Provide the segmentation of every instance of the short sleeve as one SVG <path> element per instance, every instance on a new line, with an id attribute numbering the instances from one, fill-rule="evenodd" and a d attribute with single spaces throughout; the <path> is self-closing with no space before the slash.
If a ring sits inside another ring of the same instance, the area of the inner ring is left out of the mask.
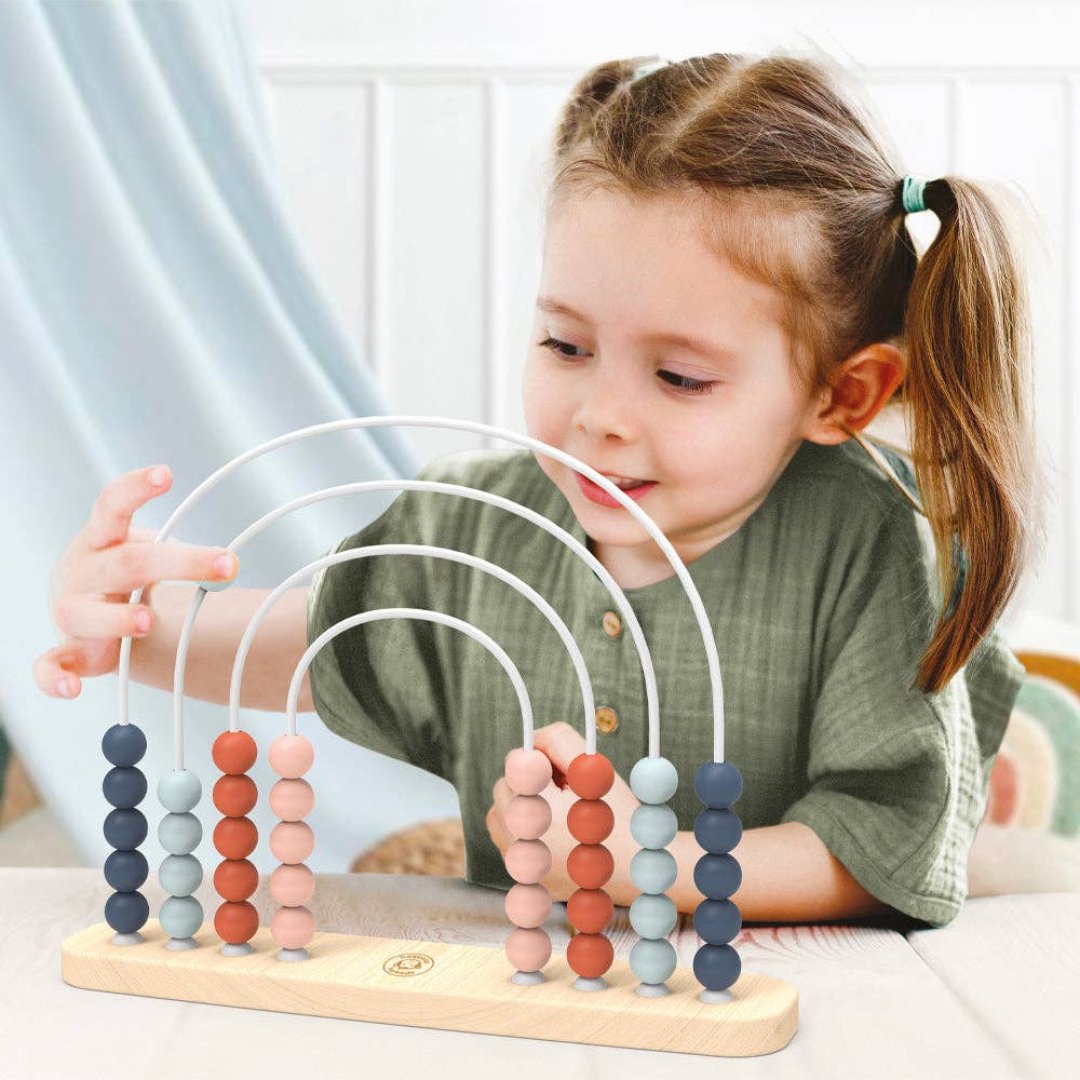
<path id="1" fill-rule="evenodd" d="M 977 678 L 964 668 L 939 693 L 927 694 L 913 688 L 917 666 L 936 620 L 929 528 L 908 509 L 883 513 L 845 570 L 845 583 L 829 622 L 820 683 L 808 736 L 806 789 L 781 819 L 807 824 L 866 890 L 889 906 L 932 925 L 945 925 L 956 916 L 967 894 L 967 859 L 985 807 L 990 768 L 1002 739 L 1023 669 L 994 633 L 985 638 L 969 663 Z"/>
<path id="2" fill-rule="evenodd" d="M 312 661 L 309 672 L 314 704 L 322 722 L 332 731 L 353 742 L 445 777 L 447 762 L 443 685 L 431 622 L 416 619 L 388 618 L 350 628 L 326 643 Z M 322 569 L 313 581 L 308 595 L 307 634 L 309 645 L 333 625 L 359 612 L 390 607 L 412 607 L 438 610 L 430 595 L 431 577 L 423 566 L 431 560 L 403 553 L 358 558 Z M 382 543 L 418 543 L 417 506 L 412 492 L 402 492 L 380 517 L 333 549 L 337 553 Z"/>

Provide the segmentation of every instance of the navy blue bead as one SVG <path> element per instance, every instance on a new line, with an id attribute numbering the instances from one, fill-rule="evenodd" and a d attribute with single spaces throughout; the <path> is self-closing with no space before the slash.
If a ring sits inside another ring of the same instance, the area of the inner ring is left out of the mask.
<path id="1" fill-rule="evenodd" d="M 146 838 L 148 830 L 147 820 L 141 811 L 132 808 L 118 809 L 111 811 L 105 818 L 103 831 L 106 841 L 114 848 L 121 850 L 133 850 L 143 843 Z"/>
<path id="2" fill-rule="evenodd" d="M 107 900 L 104 913 L 106 921 L 113 930 L 119 933 L 134 933 L 144 925 L 149 915 L 149 903 L 140 892 L 114 892 Z"/>
<path id="3" fill-rule="evenodd" d="M 737 951 L 730 945 L 706 945 L 701 946 L 695 955 L 693 965 L 695 976 L 707 990 L 724 990 L 735 983 L 741 973 L 741 959 Z"/>
<path id="4" fill-rule="evenodd" d="M 742 823 L 738 815 L 732 809 L 718 809 L 706 808 L 699 813 L 695 821 L 694 832 L 698 843 L 705 851 L 715 854 L 719 854 L 731 851 L 736 847 L 742 836 Z"/>
<path id="5" fill-rule="evenodd" d="M 145 735 L 139 727 L 131 723 L 126 724 L 115 724 L 105 732 L 102 741 L 102 752 L 110 763 L 117 766 L 133 766 L 144 757 L 147 745 Z"/>
<path id="6" fill-rule="evenodd" d="M 132 808 L 139 804 L 147 793 L 147 781 L 142 771 L 136 767 L 117 766 L 111 769 L 105 776 L 102 787 L 104 797 L 111 806 L 119 808 Z"/>
<path id="7" fill-rule="evenodd" d="M 741 927 L 741 915 L 736 904 L 727 899 L 706 899 L 699 904 L 694 915 L 695 930 L 708 944 L 717 945 L 725 944 L 733 940 L 738 934 Z"/>
<path id="8" fill-rule="evenodd" d="M 706 763 L 699 768 L 695 776 L 694 787 L 699 798 L 705 806 L 715 808 L 728 808 L 737 801 L 743 789 L 743 783 L 740 770 L 730 762 L 714 762 Z"/>
<path id="9" fill-rule="evenodd" d="M 104 865 L 104 875 L 107 882 L 112 888 L 120 892 L 133 892 L 142 886 L 147 880 L 149 869 L 147 860 L 141 852 L 134 850 L 116 850 L 109 855 Z"/>
<path id="10" fill-rule="evenodd" d="M 724 899 L 734 894 L 742 883 L 742 871 L 738 862 L 731 854 L 705 854 L 698 860 L 694 870 L 695 885 L 704 896 L 711 899 Z"/>

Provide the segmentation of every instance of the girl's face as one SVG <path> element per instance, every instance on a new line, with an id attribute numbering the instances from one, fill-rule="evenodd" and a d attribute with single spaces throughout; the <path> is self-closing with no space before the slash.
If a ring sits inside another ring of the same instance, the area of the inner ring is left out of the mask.
<path id="1" fill-rule="evenodd" d="M 633 494 L 688 563 L 734 532 L 754 512 L 795 452 L 821 405 L 797 385 L 785 335 L 778 321 L 779 292 L 742 276 L 705 246 L 696 215 L 667 197 L 633 201 L 624 194 L 599 189 L 553 206 L 548 219 L 534 329 L 525 367 L 523 402 L 528 434 L 579 458 L 602 473 L 649 483 Z M 626 587 L 670 576 L 670 564 L 629 513 L 570 468 L 541 454 L 537 462 L 566 497 L 603 564 L 620 568 Z"/>

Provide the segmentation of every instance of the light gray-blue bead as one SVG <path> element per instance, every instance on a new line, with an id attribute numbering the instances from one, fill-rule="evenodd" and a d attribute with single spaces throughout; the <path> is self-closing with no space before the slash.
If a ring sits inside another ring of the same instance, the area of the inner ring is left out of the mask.
<path id="1" fill-rule="evenodd" d="M 168 855 L 161 863 L 158 873 L 158 880 L 163 889 L 175 896 L 186 896 L 194 893 L 203 880 L 203 869 L 198 859 L 193 854 L 180 854 L 178 855 Z"/>
<path id="2" fill-rule="evenodd" d="M 633 837 L 642 848 L 663 849 L 675 838 L 678 831 L 678 821 L 675 813 L 668 805 L 654 805 L 644 804 L 635 809 L 631 817 L 630 826 Z"/>
<path id="3" fill-rule="evenodd" d="M 632 948 L 629 960 L 631 968 L 639 980 L 644 983 L 657 984 L 665 982 L 675 971 L 677 964 L 677 955 L 671 943 L 665 939 L 655 940 L 640 939 Z"/>
<path id="4" fill-rule="evenodd" d="M 162 818 L 158 831 L 158 839 L 167 852 L 177 855 L 189 854 L 197 847 L 202 837 L 202 827 L 198 818 L 193 813 L 169 813 Z"/>
<path id="5" fill-rule="evenodd" d="M 159 915 L 159 921 L 162 928 L 170 937 L 182 939 L 193 936 L 201 927 L 203 920 L 203 910 L 199 901 L 192 896 L 170 896 L 163 902 Z"/>
<path id="6" fill-rule="evenodd" d="M 665 893 L 677 879 L 677 864 L 671 853 L 665 850 L 654 850 L 644 849 L 637 852 L 631 860 L 630 869 L 632 881 L 643 893 L 660 894 Z"/>
<path id="7" fill-rule="evenodd" d="M 633 793 L 640 802 L 648 804 L 666 804 L 676 792 L 678 785 L 678 772 L 673 763 L 664 757 L 647 757 L 637 761 L 630 774 L 630 786 Z"/>
<path id="8" fill-rule="evenodd" d="M 158 799 L 165 809 L 174 813 L 182 813 L 192 810 L 197 804 L 201 796 L 202 787 L 198 776 L 189 770 L 173 770 L 161 776 L 157 789 Z"/>
<path id="9" fill-rule="evenodd" d="M 668 896 L 643 893 L 634 900 L 629 910 L 629 920 L 636 933 L 642 938 L 664 938 L 673 930 L 677 920 L 677 912 L 674 903 Z"/>

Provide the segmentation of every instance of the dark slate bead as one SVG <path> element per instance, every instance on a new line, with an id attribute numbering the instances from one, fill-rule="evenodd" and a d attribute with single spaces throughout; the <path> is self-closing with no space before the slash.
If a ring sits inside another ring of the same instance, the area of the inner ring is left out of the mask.
<path id="1" fill-rule="evenodd" d="M 147 781 L 142 771 L 136 767 L 117 766 L 111 769 L 105 776 L 102 787 L 104 797 L 111 806 L 119 808 L 132 808 L 139 804 L 147 793 Z"/>
<path id="2" fill-rule="evenodd" d="M 741 927 L 741 915 L 736 904 L 728 899 L 706 899 L 699 904 L 694 915 L 694 925 L 696 931 L 707 944 L 714 945 L 725 944 L 735 939 Z"/>
<path id="3" fill-rule="evenodd" d="M 121 850 L 133 850 L 143 843 L 148 833 L 147 820 L 141 811 L 133 808 L 117 809 L 111 811 L 105 818 L 103 831 L 106 841 L 114 848 Z"/>
<path id="4" fill-rule="evenodd" d="M 149 870 L 147 860 L 141 852 L 134 850 L 116 850 L 109 855 L 104 864 L 104 875 L 107 882 L 111 887 L 119 892 L 133 892 L 142 886 L 147 879 Z"/>
<path id="5" fill-rule="evenodd" d="M 133 766 L 144 757 L 147 745 L 145 735 L 139 727 L 132 723 L 124 724 L 117 723 L 107 730 L 102 738 L 102 750 L 107 760 L 112 764 L 118 766 Z"/>
<path id="6" fill-rule="evenodd" d="M 124 891 L 112 894 L 107 900 L 104 913 L 106 921 L 112 929 L 119 933 L 134 933 L 144 925 L 149 915 L 149 903 L 141 893 Z"/>
<path id="7" fill-rule="evenodd" d="M 730 762 L 714 762 L 706 762 L 697 770 L 694 783 L 695 790 L 699 798 L 705 806 L 720 809 L 729 807 L 737 801 L 743 789 L 743 783 L 740 770 Z"/>
<path id="8" fill-rule="evenodd" d="M 738 815 L 732 809 L 718 809 L 706 808 L 699 813 L 695 821 L 694 832 L 698 843 L 705 851 L 715 854 L 719 854 L 731 851 L 736 847 L 742 836 L 742 823 Z"/>
<path id="9" fill-rule="evenodd" d="M 737 951 L 730 945 L 706 945 L 701 946 L 695 955 L 693 963 L 694 973 L 699 982 L 708 990 L 725 990 L 736 982 L 741 972 L 741 959 Z"/>
<path id="10" fill-rule="evenodd" d="M 695 885 L 704 896 L 711 899 L 725 899 L 737 892 L 742 880 L 742 871 L 738 862 L 731 854 L 705 854 L 698 861 L 694 870 Z"/>

